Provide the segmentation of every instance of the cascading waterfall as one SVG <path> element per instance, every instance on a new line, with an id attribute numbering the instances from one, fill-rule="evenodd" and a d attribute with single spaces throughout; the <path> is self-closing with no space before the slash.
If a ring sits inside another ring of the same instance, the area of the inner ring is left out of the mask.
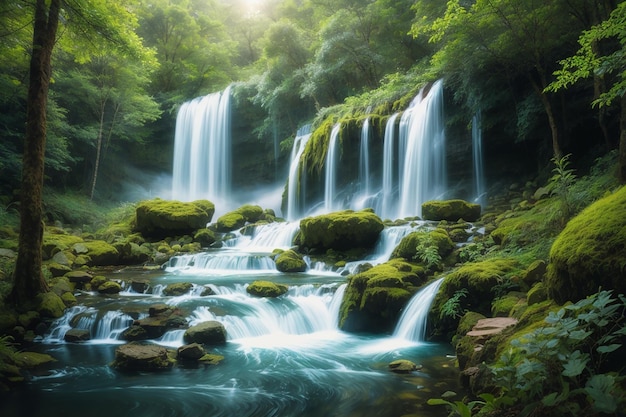
<path id="1" fill-rule="evenodd" d="M 325 163 L 325 185 L 324 208 L 327 213 L 331 212 L 339 208 L 335 200 L 336 196 L 336 173 L 339 156 L 339 144 L 338 138 L 341 125 L 336 123 L 331 132 Z"/>
<path id="2" fill-rule="evenodd" d="M 176 124 L 173 167 L 172 195 L 175 200 L 190 201 L 198 199 L 208 199 L 214 202 L 221 202 L 226 201 L 230 194 L 231 172 L 230 105 L 230 86 L 225 91 L 214 93 L 183 103 L 178 111 Z"/>
<path id="3" fill-rule="evenodd" d="M 474 201 L 484 207 L 485 199 L 485 186 L 483 162 L 482 137 L 481 112 L 479 111 L 473 116 L 472 123 L 472 152 L 473 158 L 474 190 Z"/>
<path id="4" fill-rule="evenodd" d="M 297 187 L 304 182 L 305 169 L 299 169 L 301 156 L 305 149 L 307 143 L 311 136 L 311 125 L 305 125 L 298 130 L 291 153 L 288 182 L 287 205 L 287 213 L 286 218 L 291 221 L 297 220 L 302 214 L 303 209 L 302 204 L 304 197 L 303 187 Z"/>
<path id="5" fill-rule="evenodd" d="M 426 332 L 427 317 L 432 303 L 440 287 L 443 282 L 443 278 L 439 278 L 421 290 L 410 300 L 398 322 L 393 334 L 393 337 L 413 341 L 424 341 Z"/>
<path id="6" fill-rule="evenodd" d="M 360 203 L 358 208 L 363 208 L 364 202 L 370 195 L 370 159 L 369 152 L 371 132 L 370 129 L 370 119 L 366 118 L 363 124 L 361 134 L 359 168 L 359 174 L 360 192 L 359 201 Z"/>
<path id="7" fill-rule="evenodd" d="M 394 209 L 396 204 L 393 199 L 397 185 L 394 180 L 397 176 L 394 177 L 395 163 L 399 159 L 396 155 L 395 150 L 396 145 L 395 122 L 400 113 L 394 113 L 389 119 L 385 128 L 383 148 L 383 174 L 381 195 L 382 201 L 382 206 L 380 216 L 383 218 L 392 218 L 396 213 Z"/>
<path id="8" fill-rule="evenodd" d="M 406 152 L 402 171 L 399 208 L 399 217 L 421 215 L 421 204 L 428 200 L 440 198 L 445 191 L 447 182 L 446 175 L 444 123 L 443 112 L 443 83 L 441 79 L 434 83 L 425 97 L 409 110 L 410 114 L 407 118 L 406 135 Z M 401 149 L 399 155 L 403 155 Z"/>

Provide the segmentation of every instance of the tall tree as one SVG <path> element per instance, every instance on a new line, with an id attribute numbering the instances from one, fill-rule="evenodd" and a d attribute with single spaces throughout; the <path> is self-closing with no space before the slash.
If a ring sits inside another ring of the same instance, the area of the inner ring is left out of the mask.
<path id="1" fill-rule="evenodd" d="M 61 0 L 52 0 L 48 3 L 44 0 L 36 0 L 35 5 L 33 32 L 33 47 L 31 55 L 27 106 L 26 132 L 24 142 L 22 169 L 19 246 L 14 275 L 14 285 L 11 296 L 14 302 L 20 306 L 48 288 L 41 270 L 42 262 L 42 244 L 43 234 L 42 211 L 42 192 L 44 176 L 44 160 L 46 137 L 46 112 L 49 86 L 51 75 L 51 58 L 58 26 L 61 4 Z"/>

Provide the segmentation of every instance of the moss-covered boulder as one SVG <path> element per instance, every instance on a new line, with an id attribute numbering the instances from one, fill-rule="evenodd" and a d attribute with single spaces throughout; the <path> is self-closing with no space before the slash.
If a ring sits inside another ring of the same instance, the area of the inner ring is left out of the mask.
<path id="1" fill-rule="evenodd" d="M 458 318 L 454 317 L 456 313 L 450 314 L 451 309 L 456 312 L 473 311 L 487 316 L 491 315 L 493 302 L 497 294 L 493 288 L 509 280 L 514 276 L 522 272 L 517 260 L 509 258 L 497 258 L 465 264 L 448 274 L 445 278 L 433 303 L 432 312 L 432 324 L 437 328 L 437 332 L 443 334 L 454 332 L 458 323 Z M 457 303 L 453 307 L 452 303 Z"/>
<path id="2" fill-rule="evenodd" d="M 136 219 L 135 230 L 145 236 L 156 237 L 161 237 L 188 234 L 192 233 L 199 229 L 204 228 L 212 219 L 215 209 L 213 204 L 207 200 L 200 200 L 188 203 L 177 201 L 172 201 L 157 199 L 140 202 L 136 208 Z"/>
<path id="3" fill-rule="evenodd" d="M 324 215 L 305 218 L 300 221 L 299 244 L 304 247 L 325 250 L 331 249 L 340 250 L 346 250 L 354 248 L 370 248 L 375 244 L 384 226 L 381 220 L 376 214 L 369 210 L 357 211 L 347 210 Z"/>
<path id="4" fill-rule="evenodd" d="M 155 345 L 144 345 L 136 343 L 131 343 L 118 347 L 115 352 L 115 359 L 112 366 L 121 370 L 132 371 L 154 371 L 163 370 L 171 368 L 174 363 L 169 357 L 167 349 L 163 347 Z"/>
<path id="5" fill-rule="evenodd" d="M 37 310 L 41 316 L 45 318 L 57 318 L 61 317 L 64 313 L 66 307 L 63 301 L 60 296 L 53 292 L 47 292 L 41 294 L 37 296 L 38 306 Z"/>
<path id="6" fill-rule="evenodd" d="M 452 199 L 454 200 L 432 201 L 428 201 L 422 204 L 422 217 L 426 220 L 430 220 L 439 221 L 443 220 L 452 221 L 457 221 L 460 219 L 467 221 L 475 221 L 480 218 L 481 210 L 481 205 L 472 203 L 458 199 Z"/>
<path id="7" fill-rule="evenodd" d="M 121 285 L 117 282 L 109 280 L 108 280 L 97 287 L 97 291 L 102 294 L 117 294 L 122 291 L 122 289 Z"/>
<path id="8" fill-rule="evenodd" d="M 122 339 L 127 340 L 141 340 L 152 339 L 160 337 L 169 330 L 176 329 L 182 329 L 187 327 L 187 322 L 182 311 L 175 307 L 164 304 L 153 304 L 148 309 L 149 316 L 135 321 L 132 325 L 122 333 Z"/>
<path id="9" fill-rule="evenodd" d="M 83 241 L 81 237 L 68 234 L 60 229 L 51 229 L 53 228 L 47 230 L 44 234 L 42 246 L 42 255 L 44 260 L 50 259 L 57 253 L 71 250 L 72 246 Z"/>
<path id="10" fill-rule="evenodd" d="M 74 251 L 78 254 L 85 254 L 89 259 L 88 266 L 105 266 L 118 264 L 120 259 L 120 255 L 116 248 L 107 242 L 99 240 L 95 240 L 93 241 L 87 241 L 74 245 Z M 77 245 L 81 249 L 76 250 Z"/>
<path id="11" fill-rule="evenodd" d="M 194 236 L 194 241 L 199 243 L 203 247 L 208 247 L 217 241 L 217 239 L 214 232 L 208 228 L 204 228 L 197 231 Z"/>
<path id="12" fill-rule="evenodd" d="M 575 302 L 597 292 L 599 288 L 612 290 L 616 293 L 626 294 L 626 186 L 613 194 L 595 202 L 570 221 L 554 242 L 551 249 L 547 276 L 545 282 L 548 295 L 559 303 L 570 301 Z"/>
<path id="13" fill-rule="evenodd" d="M 446 230 L 439 228 L 429 232 L 421 231 L 413 232 L 404 237 L 392 252 L 391 258 L 402 258 L 409 261 L 414 260 L 420 261 L 424 258 L 426 250 L 431 246 L 436 246 L 439 257 L 443 259 L 451 253 L 455 247 Z"/>
<path id="14" fill-rule="evenodd" d="M 284 294 L 288 291 L 288 287 L 284 285 L 262 280 L 257 280 L 248 285 L 246 291 L 251 295 L 258 297 L 268 297 L 272 298 L 280 296 Z"/>
<path id="15" fill-rule="evenodd" d="M 400 259 L 395 259 L 379 265 L 350 277 L 348 283 L 340 309 L 339 325 L 342 330 L 356 332 L 385 332 L 393 329 L 402 309 L 416 291 L 426 280 L 424 268 L 410 264 Z"/>
<path id="16" fill-rule="evenodd" d="M 260 206 L 254 205 L 246 204 L 233 211 L 227 213 L 221 216 L 217 219 L 215 227 L 218 232 L 227 232 L 240 229 L 247 223 L 253 223 L 264 217 L 264 211 Z"/>
<path id="17" fill-rule="evenodd" d="M 189 292 L 192 288 L 194 284 L 187 282 L 183 282 L 177 283 L 170 284 L 163 290 L 163 294 L 169 296 L 180 296 L 185 294 Z"/>
<path id="18" fill-rule="evenodd" d="M 218 345 L 226 343 L 226 330 L 222 324 L 216 321 L 206 321 L 191 327 L 184 332 L 184 340 L 186 344 L 194 343 L 210 345 Z"/>
<path id="19" fill-rule="evenodd" d="M 278 254 L 275 259 L 277 269 L 281 272 L 303 272 L 307 270 L 307 265 L 302 256 L 293 250 L 287 250 Z"/>

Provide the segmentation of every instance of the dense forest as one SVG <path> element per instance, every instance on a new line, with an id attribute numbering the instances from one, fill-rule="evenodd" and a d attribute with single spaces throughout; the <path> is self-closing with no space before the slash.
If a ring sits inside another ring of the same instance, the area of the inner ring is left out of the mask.
<path id="1" fill-rule="evenodd" d="M 610 292 L 624 288 L 623 217 L 626 176 L 626 2 L 615 0 L 206 0 L 14 0 L 0 4 L 0 178 L 0 329 L 14 332 L 0 338 L 0 389 L 13 383 L 7 375 L 21 375 L 12 340 L 31 342 L 77 303 L 72 291 L 89 299 L 104 283 L 117 295 L 123 287 L 113 279 L 89 275 L 100 266 L 149 264 L 159 274 L 172 257 L 224 244 L 242 227 L 284 222 L 279 213 L 245 205 L 205 227 L 215 212 L 214 202 L 144 202 L 172 189 L 174 142 L 178 110 L 191 99 L 227 89 L 233 100 L 232 133 L 238 144 L 233 157 L 246 162 L 233 177 L 243 193 L 266 184 L 283 184 L 299 128 L 312 125 L 313 137 L 304 158 L 320 180 L 331 129 L 341 119 L 346 137 L 355 137 L 370 116 L 379 141 L 371 150 L 382 154 L 382 133 L 391 116 L 407 109 L 416 95 L 441 81 L 445 105 L 445 128 L 455 146 L 480 124 L 491 189 L 481 215 L 431 218 L 438 223 L 435 230 L 413 232 L 398 242 L 387 263 L 348 271 L 347 266 L 373 247 L 384 227 L 414 227 L 416 219 L 381 219 L 371 209 L 303 219 L 297 237 L 289 241 L 286 273 L 304 272 L 308 257 L 341 271 L 346 293 L 338 308 L 340 330 L 386 332 L 418 288 L 446 275 L 430 315 L 433 337 L 454 346 L 461 374 L 473 402 L 430 400 L 464 416 L 479 404 L 485 416 L 493 409 L 536 415 L 530 406 L 557 415 L 619 415 L 624 402 L 623 354 L 625 297 Z M 514 319 L 517 327 L 476 349 L 468 335 L 479 320 L 489 316 Z M 195 226 L 160 230 L 139 217 L 150 210 L 193 211 Z M 468 173 L 456 161 L 470 152 L 468 141 L 448 156 L 455 181 Z M 366 294 L 388 297 L 365 312 Z M 96 262 L 94 252 L 110 250 L 116 257 Z M 46 294 L 58 293 L 57 308 L 47 309 Z M 498 363 L 486 382 L 484 378 L 485 362 Z M 356 155 L 356 145 L 346 140 L 343 147 Z M 283 249 L 271 254 L 274 270 Z M 288 286 L 279 283 L 272 288 L 285 295 Z M 54 255 L 70 254 L 61 267 Z M 354 222 L 342 230 L 327 225 Z M 344 234 L 333 247 L 332 233 Z M 342 172 L 357 171 L 346 162 Z M 479 222 L 474 231 L 464 220 Z M 510 343 L 510 356 L 501 349 Z"/>

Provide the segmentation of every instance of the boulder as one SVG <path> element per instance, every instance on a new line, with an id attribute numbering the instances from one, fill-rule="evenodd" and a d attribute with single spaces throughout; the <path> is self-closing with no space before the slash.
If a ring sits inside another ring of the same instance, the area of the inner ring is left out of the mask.
<path id="1" fill-rule="evenodd" d="M 194 236 L 194 241 L 198 242 L 202 247 L 208 247 L 215 243 L 217 239 L 214 232 L 211 229 L 204 228 L 197 231 Z"/>
<path id="2" fill-rule="evenodd" d="M 206 200 L 200 200 L 188 203 L 177 201 L 170 201 L 157 199 L 140 202 L 136 208 L 136 221 L 135 230 L 145 236 L 156 237 L 163 237 L 177 235 L 190 234 L 199 229 L 205 228 L 212 218 L 215 210 L 213 203 Z"/>
<path id="3" fill-rule="evenodd" d="M 89 330 L 81 329 L 71 329 L 66 332 L 64 336 L 64 340 L 68 342 L 80 342 L 90 340 L 91 338 Z"/>
<path id="4" fill-rule="evenodd" d="M 112 366 L 121 370 L 140 371 L 150 371 L 170 369 L 174 362 L 168 356 L 168 352 L 166 348 L 155 345 L 146 345 L 131 343 L 117 347 L 115 354 L 115 359 Z"/>
<path id="5" fill-rule="evenodd" d="M 67 277 L 71 283 L 77 284 L 77 286 L 84 286 L 84 284 L 89 283 L 93 279 L 93 275 L 86 271 L 78 270 L 69 272 L 64 275 Z"/>
<path id="6" fill-rule="evenodd" d="M 264 215 L 263 209 L 257 205 L 246 204 L 233 211 L 227 213 L 219 217 L 216 223 L 216 230 L 219 232 L 227 232 L 240 229 L 247 223 L 254 223 L 261 219 Z"/>
<path id="7" fill-rule="evenodd" d="M 37 296 L 38 306 L 37 310 L 41 316 L 45 318 L 58 318 L 63 316 L 66 307 L 63 301 L 60 296 L 53 292 L 47 292 L 41 294 Z"/>
<path id="8" fill-rule="evenodd" d="M 93 240 L 95 241 L 84 242 L 73 245 L 73 252 L 78 255 L 81 254 L 86 255 L 89 259 L 87 263 L 88 266 L 105 266 L 118 264 L 120 257 L 119 253 L 115 247 L 105 241 L 99 240 Z M 86 252 L 82 251 L 86 248 Z"/>
<path id="9" fill-rule="evenodd" d="M 206 353 L 204 349 L 201 344 L 195 343 L 190 344 L 181 346 L 177 349 L 177 358 L 180 360 L 189 360 L 196 361 L 203 357 Z"/>
<path id="10" fill-rule="evenodd" d="M 303 219 L 300 224 L 299 245 L 304 247 L 325 250 L 331 249 L 340 250 L 348 250 L 354 248 L 370 248 L 375 245 L 384 226 L 380 218 L 370 210 L 364 210 L 356 212 L 351 210 L 347 210 Z"/>
<path id="11" fill-rule="evenodd" d="M 218 345 L 226 343 L 226 331 L 223 325 L 216 321 L 206 321 L 191 327 L 184 332 L 184 339 L 185 343 L 196 343 L 210 345 Z"/>
<path id="12" fill-rule="evenodd" d="M 422 366 L 419 366 L 412 362 L 408 360 L 403 359 L 399 359 L 392 362 L 388 365 L 390 371 L 396 373 L 400 373 L 404 374 L 413 372 L 422 368 Z"/>
<path id="13" fill-rule="evenodd" d="M 458 199 L 452 199 L 454 200 L 432 201 L 428 201 L 422 204 L 422 216 L 425 220 L 442 221 L 440 220 L 455 221 L 461 219 L 472 222 L 477 220 L 480 218 L 481 210 L 481 205 L 472 203 Z"/>
<path id="14" fill-rule="evenodd" d="M 404 237 L 394 249 L 390 258 L 403 258 L 409 261 L 421 259 L 423 248 L 430 242 L 437 246 L 437 251 L 440 257 L 444 258 L 452 252 L 455 247 L 447 232 L 443 229 L 438 229 L 429 232 L 419 231 L 413 232 Z"/>
<path id="15" fill-rule="evenodd" d="M 118 282 L 112 281 L 106 281 L 97 287 L 97 291 L 102 294 L 116 294 L 122 291 L 122 287 L 121 286 Z"/>
<path id="16" fill-rule="evenodd" d="M 187 327 L 187 322 L 181 311 L 175 307 L 169 306 L 165 304 L 156 304 L 149 307 L 149 317 L 144 318 L 137 320 L 127 329 L 122 334 L 123 340 L 140 340 L 159 338 L 169 330 L 174 329 L 181 329 Z"/>
<path id="17" fill-rule="evenodd" d="M 511 317 L 496 317 L 494 318 L 488 318 L 480 319 L 468 334 L 466 335 L 474 339 L 475 343 L 484 343 L 485 340 L 491 337 L 499 334 L 509 327 L 517 325 L 518 320 Z"/>
<path id="18" fill-rule="evenodd" d="M 193 284 L 188 282 L 183 282 L 177 283 L 170 284 L 163 290 L 163 294 L 167 296 L 180 296 L 185 294 L 189 292 L 193 286 Z"/>
<path id="19" fill-rule="evenodd" d="M 548 296 L 561 304 L 570 301 L 575 302 L 597 292 L 600 288 L 613 290 L 615 294 L 626 294 L 626 215 L 626 187 L 623 187 L 614 193 L 590 205 L 574 218 L 570 220 L 554 242 L 550 251 L 549 263 L 545 283 Z"/>
<path id="20" fill-rule="evenodd" d="M 400 259 L 395 259 L 386 263 L 380 264 L 350 277 L 340 308 L 339 328 L 346 331 L 385 332 L 393 330 L 402 310 L 417 289 L 426 282 L 425 272 L 422 267 L 410 264 Z"/>
<path id="21" fill-rule="evenodd" d="M 277 255 L 275 260 L 277 269 L 281 272 L 303 272 L 307 270 L 307 265 L 302 256 L 293 250 L 286 250 Z"/>
<path id="22" fill-rule="evenodd" d="M 248 285 L 246 291 L 251 295 L 259 297 L 268 297 L 272 298 L 280 296 L 284 294 L 288 291 L 288 287 L 284 285 L 274 283 L 269 281 L 257 280 Z"/>

